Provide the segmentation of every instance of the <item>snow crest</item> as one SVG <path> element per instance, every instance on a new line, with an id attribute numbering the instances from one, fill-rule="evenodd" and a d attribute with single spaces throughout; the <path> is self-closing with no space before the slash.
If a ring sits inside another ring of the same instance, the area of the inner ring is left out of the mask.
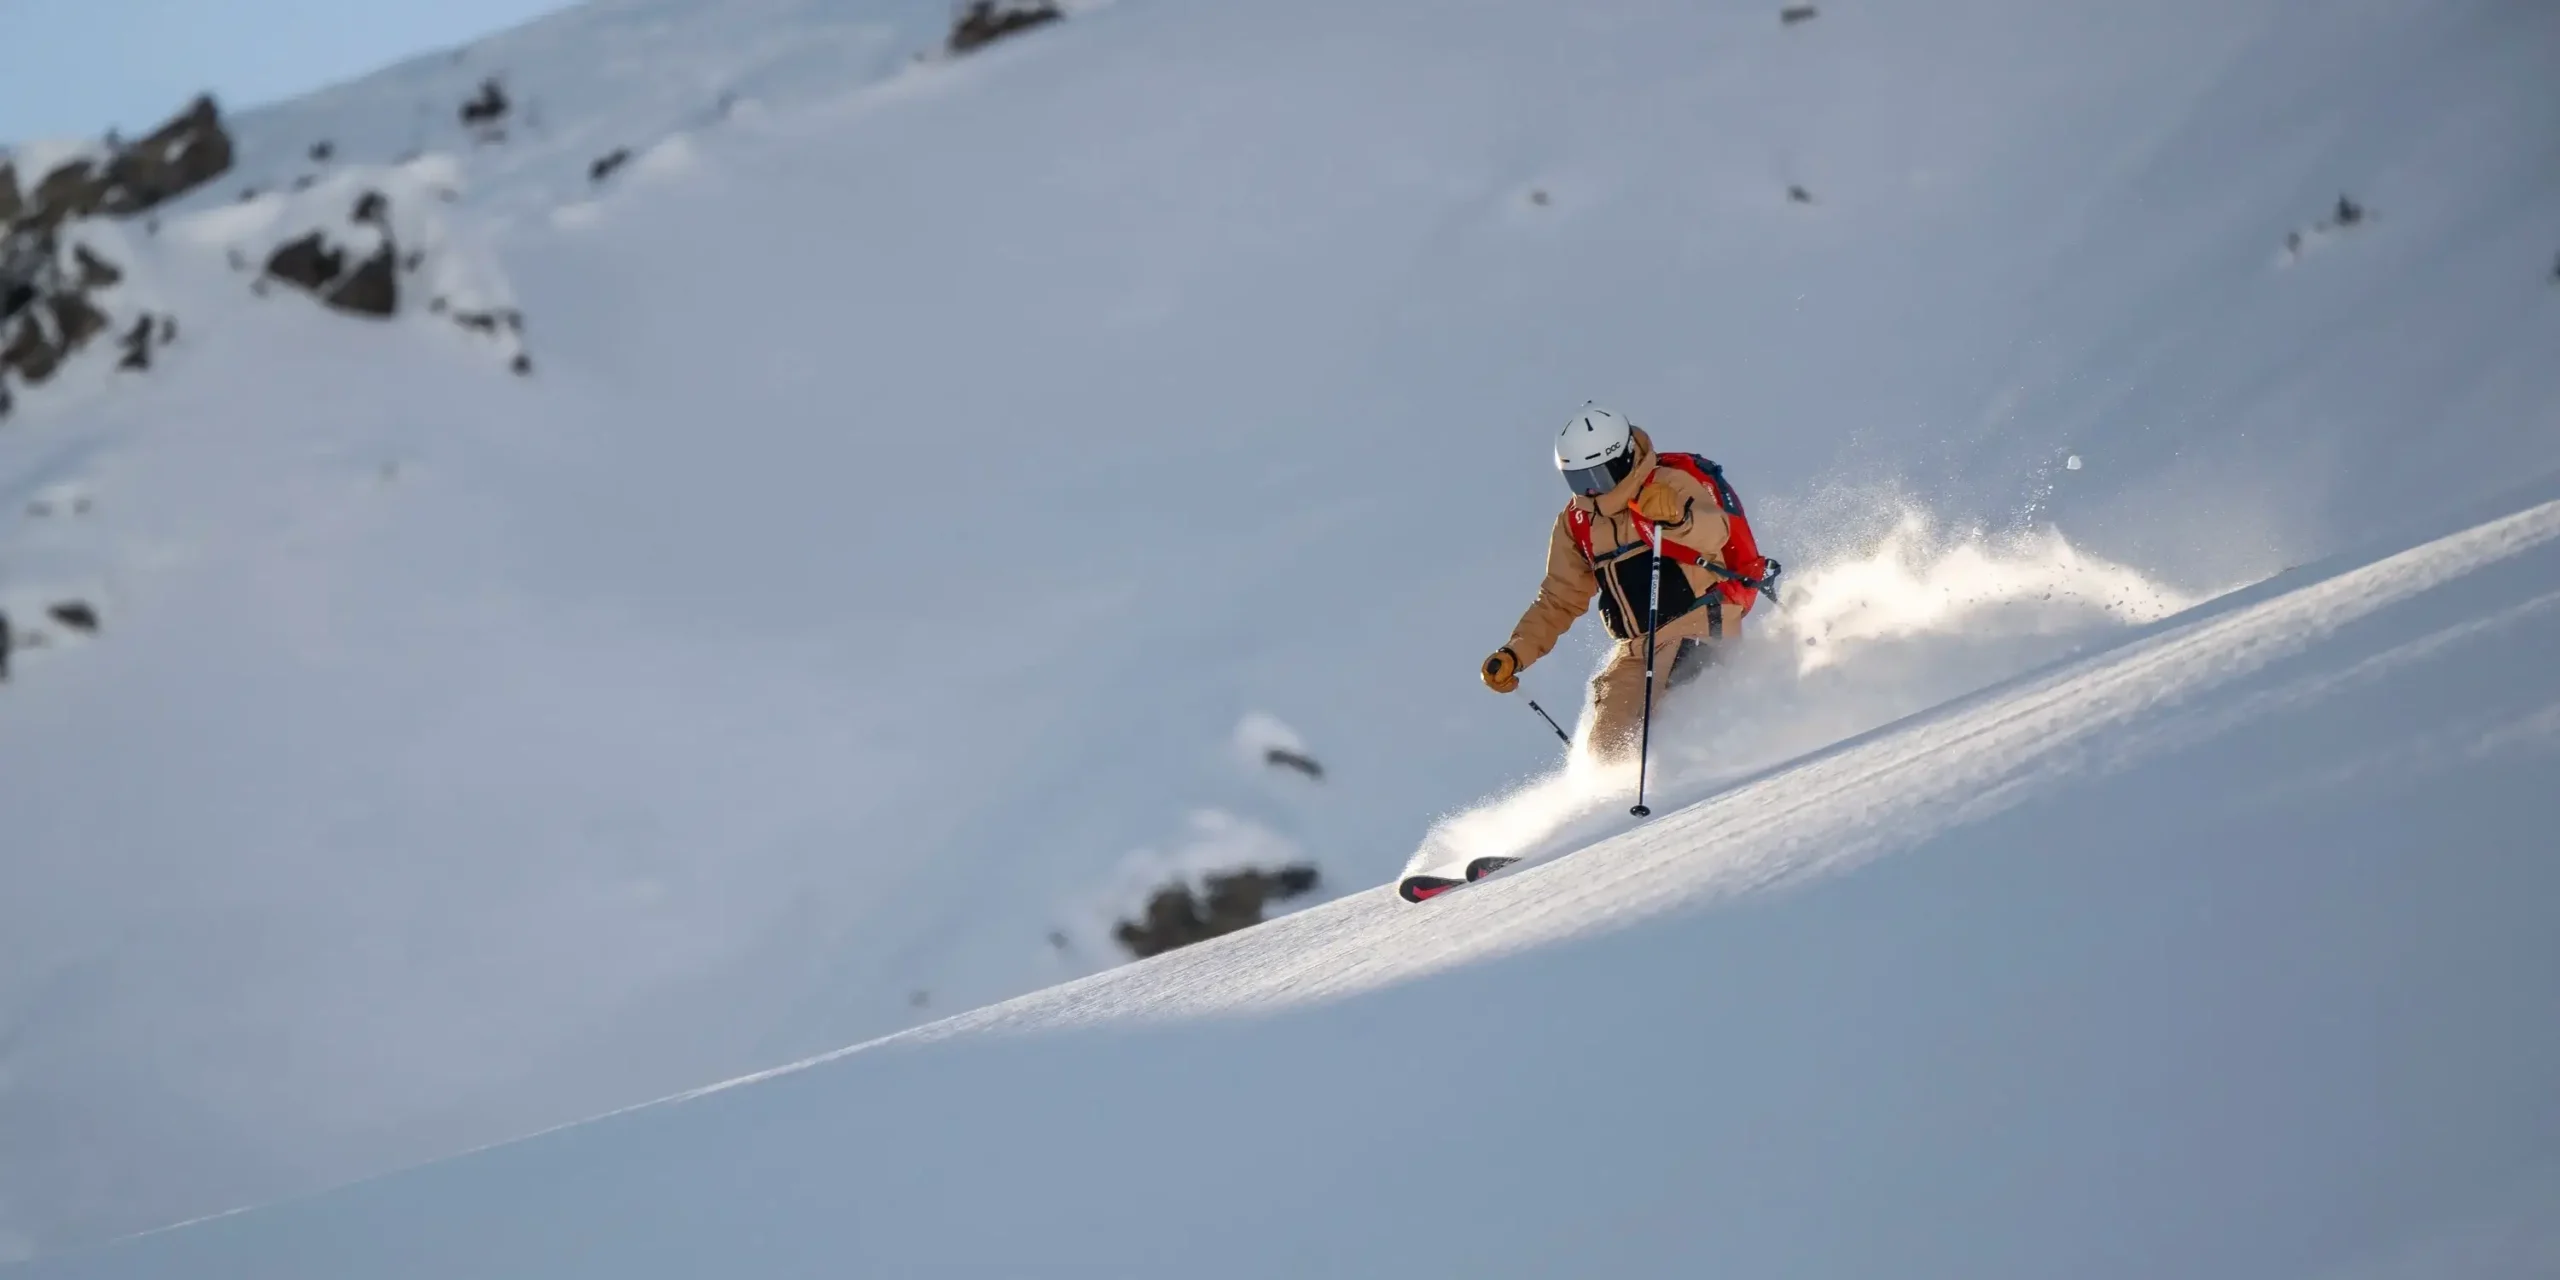
<path id="1" fill-rule="evenodd" d="M 1881 523 L 1884 533 L 1818 552 L 1782 578 L 1781 604 L 1758 606 L 1729 658 L 1658 707 L 1649 787 L 1655 807 L 1694 800 L 1734 781 L 1921 711 L 2193 606 L 2203 599 L 2081 550 L 2050 525 L 2005 535 L 1944 529 L 1924 508 L 1906 504 Z M 1558 769 L 1436 822 L 1406 864 L 1407 872 L 1449 867 L 1479 856 L 1535 857 L 1576 846 L 1623 826 L 1637 781 L 1635 766 L 1596 763 L 1579 727 L 1574 746 Z"/>

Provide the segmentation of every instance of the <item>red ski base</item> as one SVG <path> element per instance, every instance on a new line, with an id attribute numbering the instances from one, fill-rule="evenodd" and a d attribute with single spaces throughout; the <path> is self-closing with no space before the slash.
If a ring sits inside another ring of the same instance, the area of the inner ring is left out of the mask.
<path id="1" fill-rule="evenodd" d="M 1399 896 L 1409 903 L 1420 903 L 1447 891 L 1462 886 L 1466 881 L 1446 877 L 1426 874 L 1407 876 L 1401 880 L 1398 887 Z"/>
<path id="2" fill-rule="evenodd" d="M 1518 861 L 1518 858 L 1489 856 L 1471 860 L 1465 868 L 1463 879 L 1424 874 L 1405 877 L 1398 885 L 1399 895 L 1408 902 L 1420 903 L 1447 891 L 1479 880 Z"/>

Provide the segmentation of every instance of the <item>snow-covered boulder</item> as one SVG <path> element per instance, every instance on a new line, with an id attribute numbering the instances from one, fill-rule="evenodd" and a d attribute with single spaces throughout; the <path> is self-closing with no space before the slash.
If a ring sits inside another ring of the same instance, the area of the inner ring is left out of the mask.
<path id="1" fill-rule="evenodd" d="M 273 192 L 192 216 L 171 228 L 173 236 L 221 251 L 236 270 L 254 272 L 251 289 L 268 294 L 276 282 L 311 296 L 337 312 L 377 319 L 423 314 L 440 317 L 493 347 L 516 372 L 529 372 L 532 364 L 521 343 L 523 320 L 502 267 L 486 244 L 445 215 L 460 195 L 460 169 L 450 157 L 438 153 L 393 166 L 347 166 L 296 191 Z"/>

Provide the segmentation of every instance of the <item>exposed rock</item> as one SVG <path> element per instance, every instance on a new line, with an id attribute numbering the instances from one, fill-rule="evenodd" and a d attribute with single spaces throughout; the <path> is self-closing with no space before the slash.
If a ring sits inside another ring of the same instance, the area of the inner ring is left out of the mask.
<path id="1" fill-rule="evenodd" d="M 47 611 L 58 623 L 84 633 L 95 633 L 100 627 L 98 616 L 93 607 L 86 602 L 74 600 L 55 603 Z"/>
<path id="2" fill-rule="evenodd" d="M 2372 216 L 2367 208 L 2350 196 L 2342 193 L 2338 198 L 2329 215 L 2315 222 L 2307 231 L 2298 228 L 2287 233 L 2285 244 L 2288 259 L 2298 259 L 2316 244 L 2317 240 L 2358 227 Z"/>
<path id="3" fill-rule="evenodd" d="M 1779 14 L 1783 25 L 1792 26 L 1818 17 L 1818 8 L 1811 4 L 1793 4 L 1782 7 Z"/>
<path id="4" fill-rule="evenodd" d="M 280 246 L 270 255 L 265 268 L 267 274 L 317 294 L 338 278 L 344 269 L 344 254 L 326 243 L 321 233 L 314 231 Z"/>
<path id="5" fill-rule="evenodd" d="M 1270 766 L 1294 770 L 1312 779 L 1320 781 L 1324 778 L 1324 770 L 1321 764 L 1310 756 L 1286 747 L 1274 746 L 1265 751 L 1265 763 Z"/>
<path id="6" fill-rule="evenodd" d="M 364 316 L 387 317 L 396 314 L 398 303 L 396 248 L 387 240 L 373 254 L 349 268 L 346 251 L 327 242 L 322 233 L 314 231 L 278 247 L 266 263 L 266 275 L 304 289 L 335 309 Z"/>
<path id="7" fill-rule="evenodd" d="M 96 215 L 125 216 L 143 212 L 196 188 L 227 171 L 233 163 L 233 146 L 211 97 L 200 97 L 186 110 L 145 137 L 128 145 L 110 139 L 107 158 L 86 157 L 65 162 L 44 175 L 20 175 L 8 166 L 0 166 L 0 228 L 53 228 L 69 220 Z"/>
<path id="8" fill-rule="evenodd" d="M 48 225 L 25 223 L 0 235 L 0 417 L 4 417 L 15 402 L 6 385 L 9 374 L 30 386 L 50 380 L 73 354 L 116 322 L 93 296 L 122 282 L 124 271 L 82 242 L 68 242 Z"/>
<path id="9" fill-rule="evenodd" d="M 76 287 L 84 291 L 113 287 L 124 279 L 121 270 L 98 255 L 86 245 L 77 245 L 74 249 L 74 258 L 77 269 Z"/>
<path id="10" fill-rule="evenodd" d="M 76 349 L 108 327 L 109 320 L 105 313 L 83 296 L 76 294 L 66 294 L 50 300 L 50 307 L 66 353 Z"/>
<path id="11" fill-rule="evenodd" d="M 313 144 L 309 149 L 308 156 L 312 162 L 325 164 L 332 160 L 334 153 L 334 144 L 326 139 Z"/>
<path id="12" fill-rule="evenodd" d="M 389 317 L 397 313 L 398 297 L 396 258 L 392 245 L 386 243 L 362 263 L 322 299 L 341 310 L 368 316 Z"/>
<path id="13" fill-rule="evenodd" d="M 0 234 L 0 324 L 4 324 L 31 306 L 55 272 L 53 237 L 48 233 L 30 229 Z"/>
<path id="14" fill-rule="evenodd" d="M 468 330 L 494 336 L 502 328 L 511 333 L 520 333 L 522 328 L 522 314 L 511 307 L 485 311 L 456 311 L 451 314 L 454 322 Z"/>
<path id="15" fill-rule="evenodd" d="M 1261 923 L 1268 904 L 1301 896 L 1317 888 L 1321 876 L 1314 865 L 1299 863 L 1268 871 L 1250 867 L 1208 875 L 1203 882 L 1203 892 L 1196 892 L 1187 881 L 1176 881 L 1152 894 L 1140 921 L 1123 921 L 1115 928 L 1115 938 L 1136 957 L 1144 958 Z"/>
<path id="16" fill-rule="evenodd" d="M 211 96 L 200 96 L 187 110 L 145 138 L 121 150 L 109 170 L 115 185 L 101 211 L 120 215 L 140 212 L 197 188 L 228 171 L 234 160 L 233 145 L 219 118 L 218 108 Z"/>
<path id="17" fill-rule="evenodd" d="M 625 164 L 631 159 L 631 151 L 626 147 L 618 147 L 591 162 L 589 173 L 591 183 L 600 183 Z"/>
<path id="18" fill-rule="evenodd" d="M 64 291 L 43 297 L 20 313 L 0 350 L 0 371 L 13 371 L 28 384 L 40 384 L 50 379 L 66 359 L 110 323 L 107 316 L 83 295 Z"/>
<path id="19" fill-rule="evenodd" d="M 1052 0 L 969 0 L 948 36 L 947 49 L 953 55 L 965 54 L 995 41 L 1061 19 L 1063 14 Z"/>
<path id="20" fill-rule="evenodd" d="M 1813 195 L 1802 185 L 1791 184 L 1786 192 L 1790 202 L 1808 205 L 1814 203 Z"/>
<path id="21" fill-rule="evenodd" d="M 360 224 L 387 225 L 388 199 L 379 192 L 367 190 L 359 196 L 350 213 L 351 220 Z"/>
<path id="22" fill-rule="evenodd" d="M 92 160 L 84 158 L 66 162 L 36 180 L 27 221 L 56 227 L 63 221 L 96 212 L 104 197 L 104 176 Z"/>
<path id="23" fill-rule="evenodd" d="M 497 80 L 490 78 L 484 80 L 477 94 L 463 104 L 459 111 L 460 121 L 467 126 L 492 125 L 504 118 L 510 108 L 510 101 Z"/>
<path id="24" fill-rule="evenodd" d="M 118 368 L 130 371 L 145 371 L 150 367 L 156 332 L 155 317 L 145 313 L 117 341 L 122 354 L 118 362 Z"/>

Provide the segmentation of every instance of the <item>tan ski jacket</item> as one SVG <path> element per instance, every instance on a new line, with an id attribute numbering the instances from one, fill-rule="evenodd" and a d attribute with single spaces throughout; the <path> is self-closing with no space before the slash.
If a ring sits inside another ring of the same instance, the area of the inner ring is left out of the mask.
<path id="1" fill-rule="evenodd" d="M 1639 533 L 1629 508 L 1632 503 L 1659 527 L 1663 539 L 1701 552 L 1720 564 L 1726 539 L 1726 517 L 1712 490 L 1675 466 L 1657 467 L 1650 437 L 1639 427 L 1632 431 L 1637 463 L 1620 485 L 1595 499 L 1575 497 L 1551 524 L 1544 580 L 1507 644 L 1524 669 L 1553 650 L 1563 634 L 1598 598 L 1609 633 L 1621 640 L 1642 636 L 1645 628 L 1650 572 L 1650 545 Z M 1660 622 L 1667 623 L 1687 613 L 1709 595 L 1716 578 L 1708 569 L 1666 558 L 1663 568 Z M 1576 505 L 1592 513 L 1592 556 L 1587 560 L 1570 530 L 1569 515 Z"/>

